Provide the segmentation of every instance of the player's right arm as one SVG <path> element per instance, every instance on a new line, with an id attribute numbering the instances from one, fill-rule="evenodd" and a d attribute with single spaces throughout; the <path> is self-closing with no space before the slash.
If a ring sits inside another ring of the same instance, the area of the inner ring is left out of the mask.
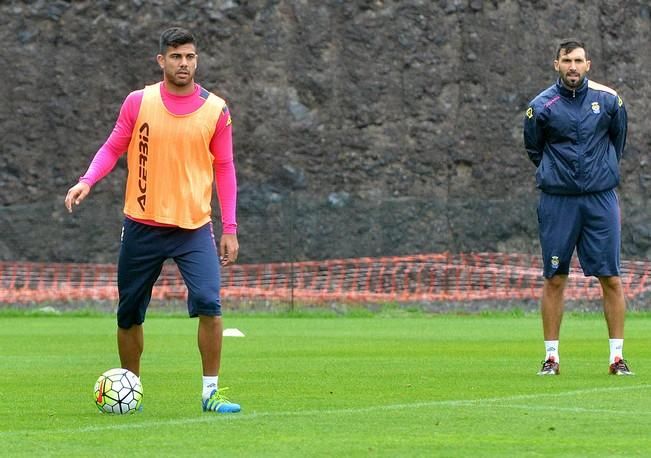
<path id="1" fill-rule="evenodd" d="M 142 100 L 143 91 L 135 91 L 128 95 L 122 105 L 118 119 L 107 141 L 99 148 L 86 172 L 75 185 L 68 190 L 65 200 L 65 205 L 69 212 L 72 212 L 73 205 L 79 205 L 87 196 L 93 186 L 112 171 L 120 157 L 127 151 L 138 114 Z"/>
<path id="2" fill-rule="evenodd" d="M 543 132 L 539 122 L 536 110 L 532 102 L 528 107 L 525 113 L 523 134 L 524 132 L 524 145 L 530 160 L 538 167 L 542 159 L 544 144 Z"/>

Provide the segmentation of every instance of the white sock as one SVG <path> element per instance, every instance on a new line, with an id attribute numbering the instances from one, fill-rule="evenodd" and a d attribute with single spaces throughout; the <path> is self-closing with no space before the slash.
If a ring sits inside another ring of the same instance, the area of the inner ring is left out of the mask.
<path id="1" fill-rule="evenodd" d="M 218 389 L 218 376 L 202 376 L 203 384 L 202 399 L 205 400 L 209 398 L 213 390 Z"/>
<path id="2" fill-rule="evenodd" d="M 544 340 L 546 355 L 545 361 L 553 357 L 555 362 L 559 363 L 560 361 L 558 349 L 559 345 L 559 340 Z"/>
<path id="3" fill-rule="evenodd" d="M 623 343 L 624 339 L 609 339 L 610 353 L 610 364 L 614 363 L 616 356 L 623 360 Z"/>

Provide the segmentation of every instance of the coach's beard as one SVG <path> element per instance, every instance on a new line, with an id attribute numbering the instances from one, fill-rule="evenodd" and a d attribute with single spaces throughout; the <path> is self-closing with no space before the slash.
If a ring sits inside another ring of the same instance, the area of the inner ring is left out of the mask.
<path id="1" fill-rule="evenodd" d="M 580 87 L 584 80 L 585 76 L 573 75 L 566 75 L 562 77 L 563 82 L 568 88 L 573 89 Z M 575 79 L 573 80 L 569 79 L 571 78 Z"/>

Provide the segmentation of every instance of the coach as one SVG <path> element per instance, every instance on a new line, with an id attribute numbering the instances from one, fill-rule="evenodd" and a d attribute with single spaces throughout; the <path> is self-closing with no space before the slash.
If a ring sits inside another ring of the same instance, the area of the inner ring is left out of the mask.
<path id="1" fill-rule="evenodd" d="M 609 373 L 616 375 L 633 375 L 623 357 L 624 324 L 626 307 L 620 275 L 621 224 L 618 197 L 615 190 L 620 180 L 619 164 L 625 145 L 627 129 L 627 114 L 622 100 L 614 90 L 590 80 L 586 77 L 591 65 L 584 42 L 569 39 L 558 46 L 554 66 L 559 75 L 556 83 L 543 91 L 528 105 L 524 121 L 524 144 L 529 157 L 536 167 L 536 183 L 541 192 L 537 211 L 542 252 L 544 282 L 541 307 L 546 356 L 538 375 L 556 375 L 560 374 L 559 337 L 564 305 L 563 294 L 575 248 L 584 274 L 597 277 L 602 287 L 604 312 L 609 334 L 610 354 Z"/>

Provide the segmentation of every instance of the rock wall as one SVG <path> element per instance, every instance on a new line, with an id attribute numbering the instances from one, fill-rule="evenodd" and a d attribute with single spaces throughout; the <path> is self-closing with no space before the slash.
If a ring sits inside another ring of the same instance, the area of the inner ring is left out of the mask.
<path id="1" fill-rule="evenodd" d="M 114 262 L 118 252 L 125 170 L 124 158 L 72 216 L 63 209 L 64 194 L 83 172 L 112 129 L 122 101 L 129 92 L 161 79 L 155 60 L 159 33 L 170 25 L 182 25 L 197 33 L 200 60 L 197 81 L 226 99 L 232 112 L 239 188 L 238 213 L 241 262 L 256 262 L 388 255 L 444 251 L 538 251 L 534 170 L 522 146 L 522 120 L 528 101 L 555 79 L 552 63 L 558 40 L 573 35 L 586 40 L 593 63 L 591 78 L 618 89 L 628 108 L 630 133 L 622 167 L 623 253 L 628 259 L 651 256 L 650 194 L 651 8 L 646 0 L 552 1 L 507 0 L 373 1 L 310 0 L 198 1 L 38 1 L 4 1 L 0 6 L 2 74 L 0 126 L 4 136 L 0 161 L 0 260 Z"/>

